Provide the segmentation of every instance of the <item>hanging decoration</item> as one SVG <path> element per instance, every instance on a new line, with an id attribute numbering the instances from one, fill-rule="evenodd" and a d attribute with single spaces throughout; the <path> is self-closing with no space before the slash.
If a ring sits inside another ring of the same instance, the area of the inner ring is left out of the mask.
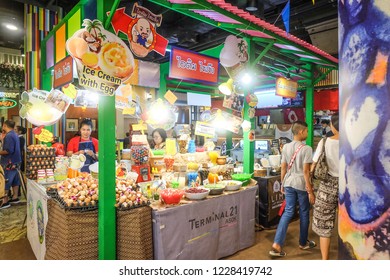
<path id="1" fill-rule="evenodd" d="M 252 142 L 255 140 L 255 131 L 253 130 L 251 130 L 249 131 L 247 136 L 249 141 Z"/>
<path id="2" fill-rule="evenodd" d="M 22 106 L 19 113 L 20 117 L 27 120 L 34 125 L 39 126 L 43 125 L 44 126 L 51 125 L 57 122 L 61 117 L 67 110 L 71 102 L 70 98 L 59 90 L 53 89 L 49 92 L 47 91 L 34 89 L 33 91 L 23 92 L 21 98 L 20 103 Z"/>
<path id="3" fill-rule="evenodd" d="M 117 9 L 112 19 L 111 24 L 116 34 L 120 31 L 127 35 L 131 50 L 136 56 L 141 57 L 147 56 L 149 52 L 154 51 L 164 56 L 166 51 L 166 48 L 168 44 L 168 40 L 156 33 L 156 27 L 160 27 L 162 20 L 162 15 L 156 15 L 149 10 L 135 3 L 132 10 L 131 16 L 127 15 L 124 8 Z"/>
<path id="4" fill-rule="evenodd" d="M 102 23 L 98 20 L 94 20 L 84 19 L 83 24 L 84 28 L 75 32 L 66 42 L 66 49 L 76 62 L 79 80 L 79 85 L 84 88 L 107 95 L 112 96 L 119 85 L 130 79 L 134 71 L 135 64 L 133 55 L 125 43 L 118 37 L 104 29 Z"/>
<path id="5" fill-rule="evenodd" d="M 248 46 L 246 41 L 233 35 L 229 35 L 226 39 L 223 47 L 220 54 L 220 63 L 224 67 L 228 74 L 233 80 L 236 79 L 239 74 L 244 70 L 249 58 L 248 51 Z"/>

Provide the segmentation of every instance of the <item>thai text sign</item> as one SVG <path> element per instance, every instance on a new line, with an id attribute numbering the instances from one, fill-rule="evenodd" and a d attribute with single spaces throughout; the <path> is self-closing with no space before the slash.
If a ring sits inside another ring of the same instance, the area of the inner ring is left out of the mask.
<path id="1" fill-rule="evenodd" d="M 177 48 L 172 48 L 170 58 L 170 66 L 169 77 L 179 79 L 216 84 L 218 82 L 219 66 L 219 59 L 189 51 Z"/>
<path id="2" fill-rule="evenodd" d="M 276 95 L 289 98 L 295 98 L 297 94 L 298 84 L 297 82 L 290 80 L 287 79 L 283 77 L 280 77 L 276 79 Z"/>
<path id="3" fill-rule="evenodd" d="M 54 88 L 58 88 L 67 84 L 71 83 L 73 80 L 73 59 L 71 56 L 67 56 L 67 57 L 63 59 L 56 64 L 54 66 Z"/>

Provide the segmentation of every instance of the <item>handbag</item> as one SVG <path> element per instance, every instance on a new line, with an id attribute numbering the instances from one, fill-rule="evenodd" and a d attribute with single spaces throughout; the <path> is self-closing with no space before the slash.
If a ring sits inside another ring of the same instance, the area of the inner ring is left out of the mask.
<path id="1" fill-rule="evenodd" d="M 306 145 L 305 144 L 301 144 L 296 150 L 292 158 L 289 163 L 287 171 L 283 179 L 282 186 L 284 186 L 284 182 L 287 176 L 287 174 L 290 170 L 297 155 L 297 154 L 302 147 Z M 282 216 L 283 213 L 286 205 L 286 200 L 284 199 L 278 212 L 278 215 L 281 216 Z"/>
<path id="2" fill-rule="evenodd" d="M 327 137 L 326 139 L 325 137 L 324 141 L 321 154 L 320 155 L 317 162 L 314 167 L 313 176 L 315 179 L 320 180 L 325 180 L 327 176 L 328 172 L 328 166 L 326 161 L 326 157 L 325 146 Z"/>

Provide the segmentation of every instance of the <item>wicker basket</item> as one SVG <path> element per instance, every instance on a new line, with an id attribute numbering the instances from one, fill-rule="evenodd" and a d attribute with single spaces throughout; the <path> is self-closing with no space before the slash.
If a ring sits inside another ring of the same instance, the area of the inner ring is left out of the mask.
<path id="1" fill-rule="evenodd" d="M 63 210 L 58 203 L 51 199 L 48 199 L 48 220 L 46 230 L 46 252 L 45 259 L 50 260 L 98 260 L 98 211 L 96 210 L 84 212 L 72 210 Z"/>
<path id="2" fill-rule="evenodd" d="M 146 206 L 125 211 L 117 211 L 117 260 L 153 260 L 153 245 L 152 222 L 152 210 L 150 207 Z"/>
<path id="3" fill-rule="evenodd" d="M 88 211 L 66 210 L 62 208 L 55 200 L 49 198 L 48 203 L 48 220 L 46 230 L 46 252 L 45 259 L 50 260 L 98 260 L 98 210 Z M 152 215 L 150 206 L 141 207 L 123 211 L 117 210 L 117 259 L 123 260 L 127 259 L 142 260 L 149 260 L 153 259 Z"/>

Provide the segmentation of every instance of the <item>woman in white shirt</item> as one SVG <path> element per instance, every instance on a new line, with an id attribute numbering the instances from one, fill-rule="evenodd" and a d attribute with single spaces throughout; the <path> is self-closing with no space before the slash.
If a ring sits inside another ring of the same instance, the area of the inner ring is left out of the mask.
<path id="1" fill-rule="evenodd" d="M 312 229 L 320 238 L 320 248 L 323 261 L 329 259 L 330 238 L 334 227 L 336 216 L 336 212 L 338 204 L 338 196 L 339 190 L 338 186 L 339 168 L 339 116 L 336 114 L 331 117 L 331 130 L 334 135 L 325 139 L 322 139 L 319 143 L 313 158 L 313 163 L 311 167 L 311 172 L 313 172 L 316 162 L 317 162 L 322 151 L 324 142 L 325 142 L 325 148 L 326 160 L 328 168 L 328 174 L 325 180 L 321 180 L 317 193 L 314 207 Z"/>

